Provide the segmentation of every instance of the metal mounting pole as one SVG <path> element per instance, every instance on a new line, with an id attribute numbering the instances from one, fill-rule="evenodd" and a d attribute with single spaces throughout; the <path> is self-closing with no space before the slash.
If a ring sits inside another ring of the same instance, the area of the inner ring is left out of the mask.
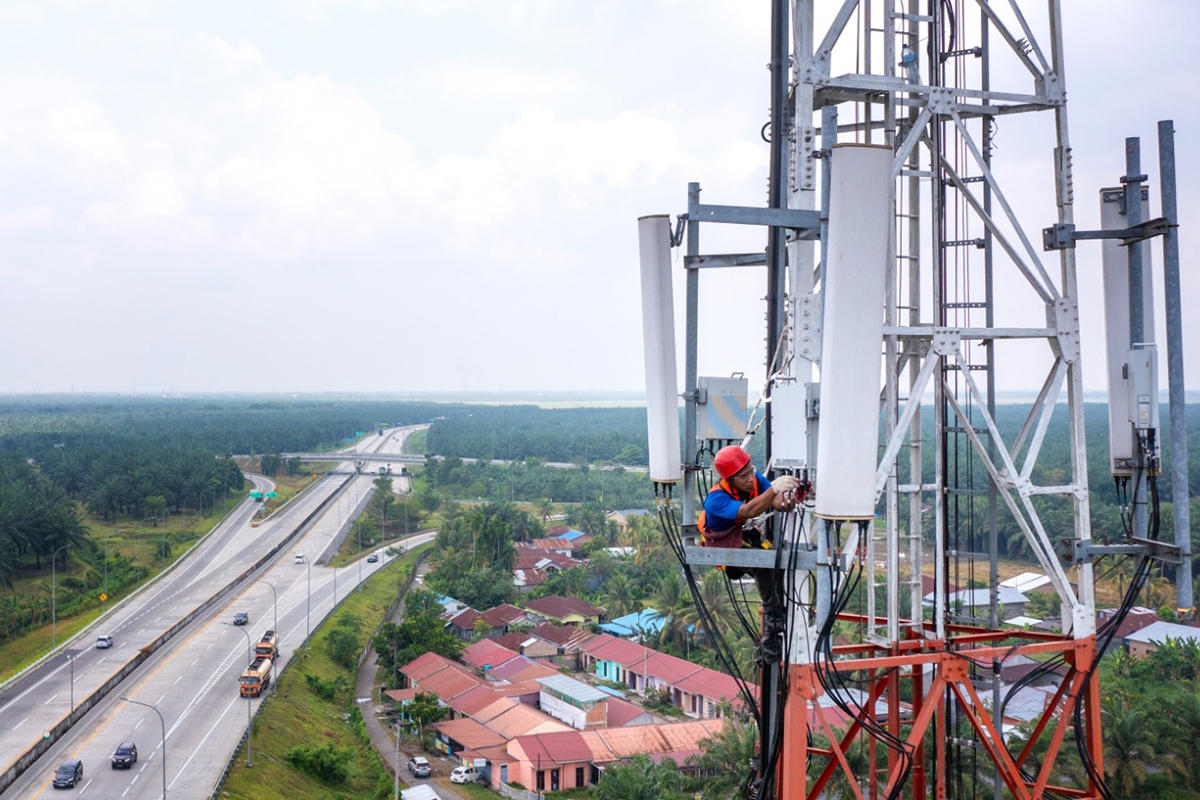
<path id="1" fill-rule="evenodd" d="M 684 525 L 694 524 L 697 517 L 696 505 L 697 501 L 695 462 L 700 444 L 697 431 L 698 335 L 698 292 L 699 270 L 689 269 L 685 271 L 685 347 L 684 408 L 684 454 L 682 516 Z M 686 256 L 699 256 L 699 220 L 688 219 L 686 227 Z M 691 181 L 688 185 L 688 207 L 692 208 L 699 204 L 700 184 Z"/>
<path id="2" fill-rule="evenodd" d="M 1130 344 L 1133 349 L 1148 339 L 1145 329 L 1143 279 L 1143 264 L 1141 243 L 1127 245 L 1129 288 Z M 1123 178 L 1126 225 L 1130 227 L 1140 224 L 1143 220 L 1142 195 L 1142 183 L 1145 178 L 1141 173 L 1140 154 L 1140 141 L 1138 137 L 1129 137 L 1125 141 L 1126 174 Z M 1135 537 L 1146 537 L 1148 529 L 1147 500 L 1146 494 L 1148 490 L 1146 472 L 1149 466 L 1145 461 L 1142 448 L 1137 446 L 1135 456 L 1133 500 L 1133 528 Z"/>
<path id="3" fill-rule="evenodd" d="M 1166 318 L 1168 389 L 1170 422 L 1171 476 L 1174 527 L 1177 544 L 1181 547 L 1182 560 L 1177 573 L 1177 604 L 1179 608 L 1191 610 L 1194 603 L 1193 597 L 1188 470 L 1188 451 L 1185 412 L 1185 398 L 1179 251 L 1178 243 L 1174 135 L 1173 120 L 1165 120 L 1158 123 L 1161 196 L 1161 212 L 1169 227 L 1163 237 L 1164 286 Z"/>

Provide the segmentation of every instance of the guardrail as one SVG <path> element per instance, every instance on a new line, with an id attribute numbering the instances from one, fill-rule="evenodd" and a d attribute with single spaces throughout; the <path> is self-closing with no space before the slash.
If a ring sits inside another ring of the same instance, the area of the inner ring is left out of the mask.
<path id="1" fill-rule="evenodd" d="M 274 546 L 251 566 L 144 647 L 98 688 L 79 703 L 74 710 L 44 734 L 43 738 L 18 757 L 0 776 L 0 793 L 6 791 L 21 775 L 56 743 L 71 727 L 168 641 L 203 614 L 211 609 L 236 588 L 251 578 L 253 573 L 272 559 L 302 533 L 331 502 L 337 498 L 354 476 L 349 476 L 335 491 L 308 514 L 291 533 Z"/>

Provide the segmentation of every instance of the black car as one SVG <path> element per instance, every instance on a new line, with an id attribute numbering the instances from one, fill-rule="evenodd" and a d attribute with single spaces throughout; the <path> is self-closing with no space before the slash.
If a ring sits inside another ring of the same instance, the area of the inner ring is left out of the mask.
<path id="1" fill-rule="evenodd" d="M 123 768 L 128 770 L 137 762 L 138 754 L 137 748 L 135 742 L 122 742 L 114 752 L 111 758 L 111 765 L 113 769 Z"/>
<path id="2" fill-rule="evenodd" d="M 78 759 L 69 759 L 61 764 L 54 775 L 53 784 L 53 788 L 74 788 L 83 776 L 83 768 L 82 761 Z"/>
<path id="3" fill-rule="evenodd" d="M 378 562 L 379 558 L 377 554 L 371 554 L 366 559 L 368 563 L 374 563 Z"/>
<path id="4" fill-rule="evenodd" d="M 239 626 L 248 624 L 249 619 L 249 615 L 248 611 L 239 611 L 234 614 L 233 624 Z"/>

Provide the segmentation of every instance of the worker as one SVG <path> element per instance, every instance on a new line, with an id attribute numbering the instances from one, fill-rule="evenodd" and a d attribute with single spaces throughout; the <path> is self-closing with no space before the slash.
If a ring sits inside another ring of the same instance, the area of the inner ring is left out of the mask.
<path id="1" fill-rule="evenodd" d="M 798 479 L 789 475 L 783 475 L 770 482 L 753 467 L 749 454 L 741 446 L 731 445 L 721 449 L 714 458 L 713 467 L 722 479 L 708 493 L 699 525 L 705 547 L 737 548 L 762 546 L 761 536 L 755 528 L 745 529 L 747 521 L 770 510 L 789 511 L 794 507 L 795 499 L 789 495 L 799 487 Z"/>

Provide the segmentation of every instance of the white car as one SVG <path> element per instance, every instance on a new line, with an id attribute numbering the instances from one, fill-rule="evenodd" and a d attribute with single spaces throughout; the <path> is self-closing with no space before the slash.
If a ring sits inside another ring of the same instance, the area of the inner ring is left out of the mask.
<path id="1" fill-rule="evenodd" d="M 461 784 L 477 782 L 481 776 L 479 772 L 472 766 L 460 766 L 453 770 L 450 777 L 452 783 L 457 783 Z"/>
<path id="2" fill-rule="evenodd" d="M 114 639 L 112 635 L 103 635 L 99 636 L 95 645 L 97 649 L 107 649 L 113 647 L 114 643 Z"/>

